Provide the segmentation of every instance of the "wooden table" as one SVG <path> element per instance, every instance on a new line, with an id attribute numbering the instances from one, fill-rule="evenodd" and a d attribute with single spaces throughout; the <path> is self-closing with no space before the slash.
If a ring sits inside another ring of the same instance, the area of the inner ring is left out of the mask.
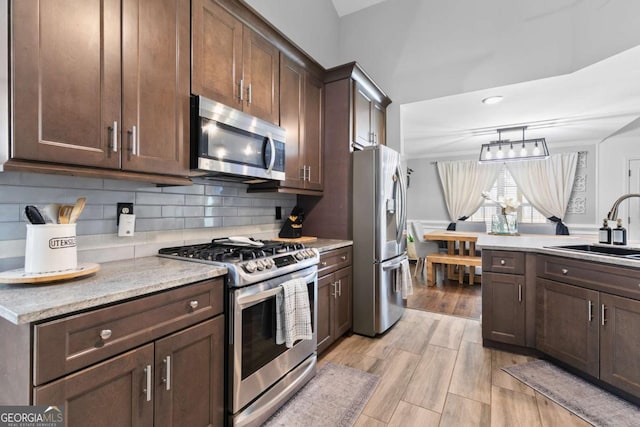
<path id="1" fill-rule="evenodd" d="M 480 233 L 448 231 L 445 230 L 441 231 L 432 231 L 424 235 L 424 240 L 447 241 L 447 254 L 431 254 L 427 256 L 427 284 L 435 284 L 435 279 L 434 264 L 445 264 L 449 267 L 447 276 L 450 278 L 454 277 L 454 267 L 459 265 L 458 281 L 461 285 L 463 283 L 465 266 L 469 266 L 469 284 L 474 284 L 475 276 L 475 267 L 481 265 L 481 257 L 476 256 L 475 247 L 478 237 Z M 456 241 L 458 244 L 458 252 L 456 255 Z"/>

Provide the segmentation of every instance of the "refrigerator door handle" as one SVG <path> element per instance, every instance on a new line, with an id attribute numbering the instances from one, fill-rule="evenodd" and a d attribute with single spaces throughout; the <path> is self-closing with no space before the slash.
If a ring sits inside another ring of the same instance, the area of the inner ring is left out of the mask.
<path id="1" fill-rule="evenodd" d="M 402 241 L 406 223 L 406 191 L 405 182 L 401 166 L 398 166 L 397 171 L 398 180 L 398 184 L 400 191 L 398 192 L 397 213 L 397 232 L 396 241 L 399 245 Z"/>

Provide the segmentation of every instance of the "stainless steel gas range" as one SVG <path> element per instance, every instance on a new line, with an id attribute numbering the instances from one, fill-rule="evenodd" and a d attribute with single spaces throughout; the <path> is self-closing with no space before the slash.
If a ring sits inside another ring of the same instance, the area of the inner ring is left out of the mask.
<path id="1" fill-rule="evenodd" d="M 227 347 L 228 363 L 227 380 L 228 400 L 227 408 L 232 426 L 257 426 L 261 424 L 315 375 L 316 364 L 317 322 L 317 267 L 319 260 L 318 250 L 301 245 L 272 241 L 258 241 L 242 237 L 232 237 L 221 239 L 215 239 L 210 243 L 160 249 L 159 256 L 226 266 L 229 272 L 226 279 L 228 301 L 227 316 Z M 291 349 L 282 344 L 276 344 L 276 296 L 281 290 L 280 285 L 287 281 L 302 278 L 306 282 L 310 302 L 313 336 L 312 340 L 298 340 Z"/>

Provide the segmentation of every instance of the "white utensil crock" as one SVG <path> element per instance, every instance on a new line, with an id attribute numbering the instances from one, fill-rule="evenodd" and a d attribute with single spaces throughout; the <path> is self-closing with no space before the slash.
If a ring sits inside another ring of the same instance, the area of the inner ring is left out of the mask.
<path id="1" fill-rule="evenodd" d="M 27 232 L 25 252 L 25 273 L 53 273 L 77 269 L 76 223 L 71 224 L 45 224 L 39 225 L 31 224 L 27 224 Z"/>

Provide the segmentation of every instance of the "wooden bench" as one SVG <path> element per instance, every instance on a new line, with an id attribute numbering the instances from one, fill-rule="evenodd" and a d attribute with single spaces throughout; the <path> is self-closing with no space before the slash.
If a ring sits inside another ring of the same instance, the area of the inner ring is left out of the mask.
<path id="1" fill-rule="evenodd" d="M 427 256 L 427 285 L 433 285 L 436 281 L 436 276 L 434 268 L 434 264 L 453 265 L 461 266 L 458 276 L 459 285 L 463 283 L 464 273 L 464 267 L 469 266 L 469 284 L 473 286 L 475 278 L 475 267 L 481 266 L 481 257 L 475 256 L 448 254 L 431 254 Z"/>

